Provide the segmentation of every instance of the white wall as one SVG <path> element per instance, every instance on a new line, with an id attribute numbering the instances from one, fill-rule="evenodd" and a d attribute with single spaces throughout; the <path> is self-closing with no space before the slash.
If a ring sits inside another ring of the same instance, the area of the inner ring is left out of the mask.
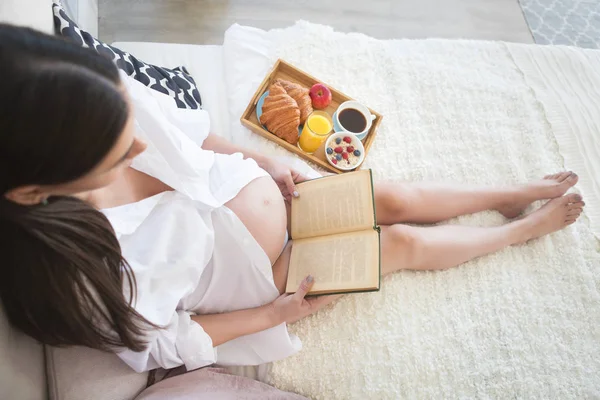
<path id="1" fill-rule="evenodd" d="M 53 21 L 51 8 L 52 4 L 52 0 L 0 0 L 0 22 L 5 22 L 17 25 L 24 25 L 48 33 L 53 33 Z M 98 5 L 97 0 L 63 0 L 67 10 L 72 13 L 71 17 L 78 23 L 81 28 L 89 32 L 96 37 L 98 36 Z"/>
<path id="2" fill-rule="evenodd" d="M 98 38 L 98 5 L 97 0 L 61 0 L 64 7 L 73 20 L 76 21 L 81 28 L 87 31 L 95 37 Z"/>
<path id="3" fill-rule="evenodd" d="M 0 0 L 0 22 L 5 22 L 17 25 L 24 25 L 48 33 L 53 33 L 53 21 L 51 9 L 52 0 Z"/>

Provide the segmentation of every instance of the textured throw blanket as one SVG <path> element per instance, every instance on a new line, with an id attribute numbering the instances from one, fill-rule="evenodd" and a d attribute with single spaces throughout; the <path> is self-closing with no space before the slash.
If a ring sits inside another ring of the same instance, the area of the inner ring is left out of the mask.
<path id="1" fill-rule="evenodd" d="M 440 272 L 401 272 L 383 280 L 381 292 L 346 296 L 328 308 L 289 327 L 304 343 L 301 353 L 273 365 L 269 380 L 275 387 L 316 399 L 567 398 L 600 398 L 600 247 L 591 226 L 598 228 L 599 190 L 594 160 L 582 160 L 581 151 L 598 154 L 597 134 L 600 99 L 599 57 L 598 52 L 486 42 L 434 40 L 376 40 L 360 34 L 341 34 L 327 27 L 302 22 L 291 28 L 270 32 L 269 65 L 281 57 L 384 114 L 380 131 L 364 166 L 372 169 L 377 180 L 401 181 L 441 180 L 462 183 L 497 185 L 531 180 L 567 168 L 576 168 L 582 179 L 577 187 L 586 197 L 587 211 L 577 223 L 552 235 Z M 454 219 L 448 223 L 488 226 L 506 223 L 498 213 L 486 212 Z M 236 94 L 232 110 L 242 110 L 258 84 Z M 246 140 L 262 149 L 270 146 L 260 137 Z M 247 76 L 248 81 L 259 82 L 263 76 Z"/>

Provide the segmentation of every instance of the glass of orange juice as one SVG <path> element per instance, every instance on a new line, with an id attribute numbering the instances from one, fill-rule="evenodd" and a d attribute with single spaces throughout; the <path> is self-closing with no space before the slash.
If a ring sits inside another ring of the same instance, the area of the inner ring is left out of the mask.
<path id="1" fill-rule="evenodd" d="M 311 154 L 315 152 L 327 138 L 332 130 L 333 124 L 332 120 L 328 113 L 321 111 L 313 111 L 308 117 L 303 127 L 298 143 L 299 148 L 305 152 Z"/>

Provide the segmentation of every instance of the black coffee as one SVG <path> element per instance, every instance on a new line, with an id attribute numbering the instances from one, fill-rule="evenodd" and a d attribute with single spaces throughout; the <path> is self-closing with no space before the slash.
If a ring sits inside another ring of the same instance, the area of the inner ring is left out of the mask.
<path id="1" fill-rule="evenodd" d="M 359 111 L 355 109 L 351 108 L 346 108 L 340 112 L 338 117 L 341 125 L 347 130 L 354 133 L 359 133 L 363 132 L 366 127 L 367 123 L 365 116 Z"/>

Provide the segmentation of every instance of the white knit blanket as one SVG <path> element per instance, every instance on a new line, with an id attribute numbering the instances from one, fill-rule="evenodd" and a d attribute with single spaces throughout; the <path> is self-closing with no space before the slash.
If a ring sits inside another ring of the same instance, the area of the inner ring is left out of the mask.
<path id="1" fill-rule="evenodd" d="M 384 280 L 379 293 L 348 295 L 328 308 L 289 327 L 304 343 L 301 353 L 273 365 L 269 382 L 280 388 L 316 399 L 567 398 L 600 398 L 600 257 L 588 216 L 580 221 L 564 230 L 524 245 L 513 247 L 443 272 L 400 272 Z M 576 163 L 577 148 L 562 155 L 558 148 L 583 139 L 569 130 L 586 124 L 591 129 L 597 121 L 600 81 L 589 68 L 597 52 L 486 42 L 434 40 L 377 40 L 358 34 L 342 34 L 324 26 L 301 22 L 291 28 L 269 32 L 272 45 L 268 53 L 270 66 L 279 56 L 365 103 L 385 116 L 365 166 L 373 169 L 377 180 L 403 181 L 441 180 L 462 183 L 498 185 L 525 181 L 575 166 L 582 175 L 582 190 L 597 211 L 599 197 L 590 162 Z M 449 221 L 454 224 L 490 226 L 506 222 L 497 213 L 485 212 Z M 254 86 L 234 95 L 232 107 L 236 120 L 262 76 L 249 76 Z M 257 148 L 275 150 L 260 138 L 244 133 L 236 122 L 235 129 Z M 567 65 L 575 58 L 580 69 L 556 68 L 569 76 L 554 75 L 548 65 Z M 582 107 L 595 115 L 580 115 L 579 102 L 593 102 Z M 571 98 L 553 98 L 552 90 L 571 94 Z M 588 132 L 578 131 L 591 146 Z"/>

